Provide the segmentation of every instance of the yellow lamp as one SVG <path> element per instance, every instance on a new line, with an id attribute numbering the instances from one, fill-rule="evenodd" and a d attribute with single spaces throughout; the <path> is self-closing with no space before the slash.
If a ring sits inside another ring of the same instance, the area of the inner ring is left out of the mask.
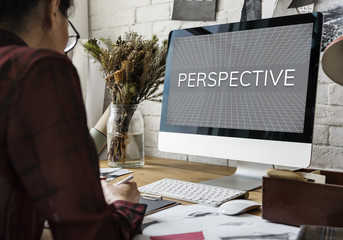
<path id="1" fill-rule="evenodd" d="M 322 67 L 324 71 L 329 78 L 335 82 L 340 85 L 343 85 L 343 36 L 340 37 L 336 39 L 327 46 L 324 52 L 322 60 Z"/>

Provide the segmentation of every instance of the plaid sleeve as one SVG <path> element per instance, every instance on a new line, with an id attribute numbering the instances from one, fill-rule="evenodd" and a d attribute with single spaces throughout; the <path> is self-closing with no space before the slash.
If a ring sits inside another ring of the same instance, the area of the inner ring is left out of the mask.
<path id="1" fill-rule="evenodd" d="M 343 228 L 334 227 L 318 226 L 302 225 L 297 240 L 339 240 L 343 239 Z"/>
<path id="2" fill-rule="evenodd" d="M 95 168 L 98 164 L 96 151 L 88 130 L 83 102 L 77 73 L 71 62 L 62 56 L 46 57 L 36 62 L 26 74 L 25 79 L 20 82 L 20 87 L 9 113 L 8 140 L 9 158 L 18 176 L 19 180 L 24 186 L 27 193 L 42 215 L 48 219 L 54 238 L 55 239 L 130 239 L 138 232 L 146 207 L 122 202 L 111 205 L 107 205 L 105 201 L 97 172 Z"/>
<path id="3" fill-rule="evenodd" d="M 132 237 L 137 234 L 141 233 L 141 227 L 147 205 L 134 203 L 123 201 L 115 201 L 113 204 L 115 207 L 118 213 L 126 217 L 124 218 L 132 224 L 125 225 L 128 226 L 134 227 L 131 229 L 127 229 L 126 233 L 127 232 L 131 232 L 134 233 Z"/>

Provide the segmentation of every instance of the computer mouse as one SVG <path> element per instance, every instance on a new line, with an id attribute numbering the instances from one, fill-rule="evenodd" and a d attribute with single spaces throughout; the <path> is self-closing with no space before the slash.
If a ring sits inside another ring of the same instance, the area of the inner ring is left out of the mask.
<path id="1" fill-rule="evenodd" d="M 260 208 L 261 206 L 261 204 L 254 201 L 243 199 L 236 199 L 223 203 L 223 204 L 219 206 L 219 212 L 228 215 L 237 215 L 243 213 Z"/>

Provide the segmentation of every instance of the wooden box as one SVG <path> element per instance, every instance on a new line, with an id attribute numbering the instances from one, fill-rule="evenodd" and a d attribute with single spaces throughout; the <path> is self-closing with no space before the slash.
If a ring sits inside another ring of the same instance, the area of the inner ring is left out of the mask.
<path id="1" fill-rule="evenodd" d="M 265 177 L 263 177 L 263 190 L 262 216 L 263 218 L 274 222 L 298 226 L 303 225 L 317 225 L 326 226 L 343 227 L 343 173 L 327 171 L 321 171 L 321 174 L 326 175 L 326 184 L 321 184 L 315 183 Z M 311 170 L 300 170 L 308 172 Z"/>

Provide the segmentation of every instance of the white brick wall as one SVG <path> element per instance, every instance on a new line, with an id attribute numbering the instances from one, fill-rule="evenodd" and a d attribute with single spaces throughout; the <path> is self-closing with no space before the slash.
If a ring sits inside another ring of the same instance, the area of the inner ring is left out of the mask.
<path id="1" fill-rule="evenodd" d="M 337 84 L 330 84 L 329 89 L 329 104 L 332 105 L 342 105 L 343 101 L 343 87 Z"/>
<path id="2" fill-rule="evenodd" d="M 218 0 L 216 18 L 217 22 L 185 21 L 170 21 L 171 17 L 173 4 L 173 0 L 89 0 L 89 15 L 90 37 L 110 37 L 114 39 L 128 31 L 135 31 L 149 39 L 154 33 L 161 39 L 167 39 L 170 31 L 174 29 L 216 24 L 217 23 L 235 22 L 240 20 L 240 15 L 244 0 Z M 320 70 L 317 97 L 316 117 L 313 142 L 314 142 L 312 167 L 332 169 L 343 171 L 343 88 L 334 83 Z M 140 106 L 145 122 L 145 151 L 147 156 L 153 156 L 203 162 L 210 162 L 222 165 L 227 165 L 228 161 L 224 160 L 182 155 L 183 154 L 164 153 L 157 150 L 157 143 L 161 105 L 160 103 L 143 102 Z M 273 0 L 262 0 L 271 4 Z"/>

